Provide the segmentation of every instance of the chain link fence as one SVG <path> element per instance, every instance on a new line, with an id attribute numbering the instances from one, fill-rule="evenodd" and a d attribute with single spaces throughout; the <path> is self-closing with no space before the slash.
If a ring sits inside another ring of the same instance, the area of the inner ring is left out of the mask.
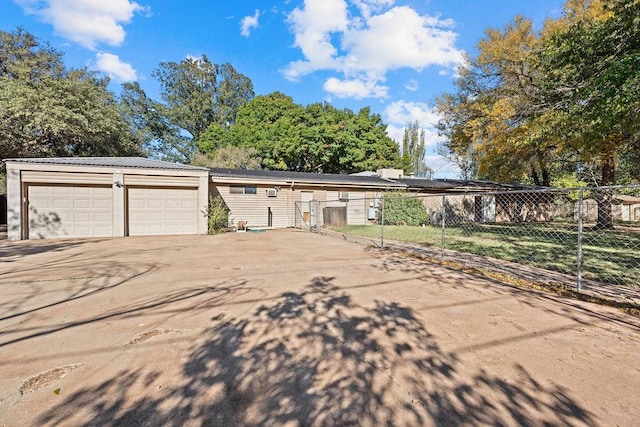
<path id="1" fill-rule="evenodd" d="M 588 290 L 606 297 L 640 301 L 640 185 L 610 187 L 524 191 L 424 194 L 390 192 L 376 198 L 306 202 L 296 204 L 296 226 L 313 232 L 338 233 L 346 239 L 363 240 L 377 245 L 410 248 L 432 258 L 462 262 L 470 267 L 496 269 L 505 273 L 539 282 L 558 284 L 579 291 Z"/>

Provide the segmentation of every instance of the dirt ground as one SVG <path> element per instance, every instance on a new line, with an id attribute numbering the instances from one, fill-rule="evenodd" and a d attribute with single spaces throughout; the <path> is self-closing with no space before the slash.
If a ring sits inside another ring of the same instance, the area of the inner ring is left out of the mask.
<path id="1" fill-rule="evenodd" d="M 525 290 L 333 238 L 289 230 L 256 233 L 235 233 L 218 236 L 184 236 L 24 242 L 0 241 L 0 426 L 52 425 L 189 425 L 370 425 L 637 425 L 640 414 L 640 329 L 638 319 L 607 308 Z"/>

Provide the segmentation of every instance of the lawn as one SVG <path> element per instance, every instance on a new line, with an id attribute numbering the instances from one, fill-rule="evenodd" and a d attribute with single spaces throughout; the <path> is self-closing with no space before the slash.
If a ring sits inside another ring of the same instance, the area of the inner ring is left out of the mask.
<path id="1" fill-rule="evenodd" d="M 445 233 L 445 245 L 446 249 L 486 256 L 530 265 L 567 274 L 577 275 L 578 230 L 575 224 L 550 223 L 536 224 L 488 224 L 467 223 L 456 226 L 447 227 Z M 640 248 L 640 232 L 631 229 L 608 231 L 595 231 L 591 228 L 586 228 L 583 237 L 583 277 L 587 279 L 595 279 L 605 282 L 640 286 L 640 258 L 637 253 Z M 384 239 L 438 247 L 442 246 L 442 228 L 433 226 L 418 227 L 398 226 L 384 226 Z M 339 232 L 374 238 L 381 238 L 381 226 L 353 225 L 334 229 Z"/>

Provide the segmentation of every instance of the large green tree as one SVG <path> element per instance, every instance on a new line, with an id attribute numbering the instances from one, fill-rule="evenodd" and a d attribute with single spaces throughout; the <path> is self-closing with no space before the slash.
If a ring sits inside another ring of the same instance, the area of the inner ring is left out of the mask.
<path id="1" fill-rule="evenodd" d="M 83 69 L 66 69 L 61 54 L 21 28 L 11 32 L 0 31 L 0 157 L 87 156 L 141 155 L 139 142 L 131 132 L 120 112 L 119 105 L 113 93 L 107 89 L 108 79 Z"/>
<path id="2" fill-rule="evenodd" d="M 211 153 L 225 146 L 235 146 L 255 149 L 262 162 L 261 167 L 268 169 L 300 171 L 304 172 L 349 173 L 398 165 L 398 145 L 386 135 L 386 126 L 379 115 L 371 113 L 369 108 L 363 108 L 357 114 L 348 109 L 340 110 L 327 103 L 315 103 L 304 107 L 293 102 L 292 98 L 279 92 L 256 97 L 240 109 L 232 126 L 211 125 L 198 139 L 198 148 L 205 153 Z"/>
<path id="3" fill-rule="evenodd" d="M 237 111 L 254 96 L 252 81 L 248 77 L 236 71 L 231 64 L 214 64 L 204 55 L 199 59 L 188 58 L 178 62 L 162 62 L 153 74 L 160 84 L 161 102 L 148 97 L 137 83 L 124 85 L 122 93 L 122 101 L 125 106 L 125 113 L 133 129 L 143 137 L 152 155 L 159 157 L 189 163 L 197 151 L 196 142 L 202 133 L 211 125 L 217 125 L 223 128 L 229 127 L 235 122 Z"/>

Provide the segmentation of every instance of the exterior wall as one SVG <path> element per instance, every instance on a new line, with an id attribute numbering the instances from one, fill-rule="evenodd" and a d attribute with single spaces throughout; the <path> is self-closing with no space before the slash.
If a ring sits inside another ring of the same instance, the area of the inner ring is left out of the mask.
<path id="1" fill-rule="evenodd" d="M 512 194 L 496 194 L 496 222 L 540 222 L 553 221 L 555 209 L 554 202 L 555 194 L 551 193 L 516 193 Z"/>
<path id="2" fill-rule="evenodd" d="M 267 197 L 267 190 L 274 189 L 274 185 L 254 185 L 257 189 L 256 194 L 231 194 L 230 189 L 231 185 L 227 184 L 214 184 L 215 192 L 223 198 L 230 211 L 229 218 L 229 226 L 235 226 L 240 221 L 247 223 L 249 228 L 267 228 L 269 224 L 269 208 L 272 212 L 272 228 L 282 228 L 290 226 L 291 216 L 289 209 L 291 195 L 291 191 L 287 188 L 278 189 L 276 197 Z M 253 186 L 251 183 L 246 186 Z"/>
<path id="3" fill-rule="evenodd" d="M 495 222 L 499 223 L 522 222 L 539 222 L 553 220 L 554 213 L 553 195 L 528 193 L 498 194 L 489 194 L 474 193 L 470 194 L 445 194 L 446 221 L 450 223 L 471 222 Z M 438 195 L 424 196 L 423 203 L 429 213 L 432 224 L 440 224 L 442 219 L 441 215 L 442 209 L 442 194 Z"/>
<path id="4" fill-rule="evenodd" d="M 317 222 L 317 215 L 323 225 L 323 207 L 348 207 L 349 224 L 371 224 L 367 217 L 369 204 L 373 204 L 380 193 L 376 191 L 365 191 L 361 189 L 347 188 L 339 188 L 335 186 L 326 186 L 298 184 L 293 185 L 282 182 L 278 183 L 267 183 L 263 182 L 252 184 L 250 180 L 238 180 L 231 182 L 211 182 L 210 194 L 222 196 L 230 211 L 229 226 L 236 226 L 239 221 L 248 222 L 249 228 L 268 228 L 268 209 L 270 208 L 273 215 L 272 228 L 300 227 L 305 224 L 303 217 L 310 217 L 314 226 Z M 232 194 L 229 188 L 233 186 L 253 186 L 257 188 L 256 194 Z M 308 206 L 302 206 L 303 193 L 311 193 L 305 199 L 312 198 L 311 214 L 307 214 Z M 340 191 L 349 192 L 350 202 L 342 202 L 338 200 Z M 266 190 L 279 188 L 277 197 L 267 197 Z"/>
<path id="5" fill-rule="evenodd" d="M 20 170 L 9 163 L 7 163 L 6 172 L 7 170 L 7 225 L 8 239 L 13 240 L 18 240 L 22 238 L 23 219 L 22 210 L 22 184 L 20 178 Z"/>
<path id="6" fill-rule="evenodd" d="M 30 163 L 7 161 L 7 180 L 8 214 L 7 223 L 9 240 L 27 239 L 28 225 L 27 192 L 29 184 L 70 185 L 109 185 L 112 189 L 113 223 L 113 237 L 121 237 L 125 235 L 126 225 L 126 185 L 139 185 L 163 187 L 176 187 L 185 186 L 198 188 L 198 234 L 207 234 L 208 178 L 208 171 L 184 171 L 157 169 L 128 168 Z"/>
<path id="7" fill-rule="evenodd" d="M 330 207 L 347 207 L 347 225 L 362 225 L 369 224 L 367 217 L 369 203 L 374 192 L 356 191 L 352 189 L 334 189 L 326 191 L 326 202 L 323 206 Z M 348 201 L 341 201 L 339 198 L 341 192 L 347 192 L 349 196 Z"/>
<path id="8" fill-rule="evenodd" d="M 598 214 L 598 208 L 597 201 L 593 199 L 585 199 L 583 203 L 583 221 L 589 223 L 593 223 L 597 222 Z M 625 206 L 621 205 L 612 204 L 611 207 L 612 220 L 624 220 L 623 214 Z M 577 221 L 578 219 L 578 202 L 575 203 L 576 208 L 575 209 L 574 220 Z"/>

